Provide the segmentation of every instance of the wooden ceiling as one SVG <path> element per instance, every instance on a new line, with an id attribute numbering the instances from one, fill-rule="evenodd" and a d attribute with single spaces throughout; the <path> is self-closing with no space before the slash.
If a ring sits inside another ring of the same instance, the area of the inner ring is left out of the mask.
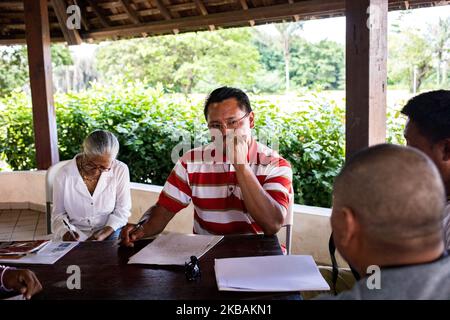
<path id="1" fill-rule="evenodd" d="M 270 22 L 293 21 L 343 16 L 345 9 L 345 0 L 96 0 L 49 0 L 49 23 L 52 41 L 66 41 L 70 44 L 78 44 L 84 41 L 90 42 L 107 39 L 117 40 L 122 38 L 139 37 L 193 31 L 214 30 L 219 28 L 243 26 L 251 26 Z M 25 43 L 24 1 L 6 1 L 0 0 L 0 44 L 12 44 Z M 389 10 L 397 10 L 442 5 L 450 2 L 446 1 L 417 0 L 405 1 L 389 0 Z M 70 5 L 78 5 L 81 11 L 81 30 L 69 30 L 66 26 L 67 15 L 66 8 Z"/>

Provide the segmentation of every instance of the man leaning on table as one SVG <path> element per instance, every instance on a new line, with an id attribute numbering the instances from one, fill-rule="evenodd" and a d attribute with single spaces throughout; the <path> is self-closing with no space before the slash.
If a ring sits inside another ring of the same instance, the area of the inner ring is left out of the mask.
<path id="1" fill-rule="evenodd" d="M 130 224 L 123 228 L 121 236 L 123 246 L 133 246 L 133 242 L 145 236 L 155 235 L 163 231 L 169 221 L 192 201 L 194 206 L 194 225 L 193 232 L 199 234 L 256 234 L 261 233 L 272 235 L 278 232 L 284 222 L 292 192 L 292 171 L 289 163 L 268 147 L 257 142 L 251 135 L 251 130 L 254 126 L 255 115 L 252 110 L 248 96 L 241 89 L 222 87 L 213 91 L 205 101 L 204 113 L 213 142 L 206 146 L 190 150 L 179 159 L 167 180 L 156 204 L 147 210 L 137 226 Z"/>

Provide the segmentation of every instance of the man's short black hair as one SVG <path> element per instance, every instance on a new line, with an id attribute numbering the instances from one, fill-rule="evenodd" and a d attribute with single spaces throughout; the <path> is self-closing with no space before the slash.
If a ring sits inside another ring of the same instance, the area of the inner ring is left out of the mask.
<path id="1" fill-rule="evenodd" d="M 402 110 L 401 112 L 417 125 L 420 132 L 426 137 L 434 143 L 446 138 L 450 138 L 450 90 L 438 90 L 421 94 L 409 100 Z"/>
<path id="2" fill-rule="evenodd" d="M 238 101 L 239 107 L 247 113 L 253 112 L 251 106 L 250 101 L 246 93 L 240 89 L 231 87 L 223 86 L 212 91 L 207 98 L 205 103 L 204 110 L 205 119 L 207 119 L 209 105 L 213 103 L 218 103 L 230 98 L 234 98 Z"/>

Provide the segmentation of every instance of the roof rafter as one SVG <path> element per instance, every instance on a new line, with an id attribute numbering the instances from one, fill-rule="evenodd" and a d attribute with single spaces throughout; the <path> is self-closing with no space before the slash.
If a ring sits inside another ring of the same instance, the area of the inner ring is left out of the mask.
<path id="1" fill-rule="evenodd" d="M 137 12 L 132 6 L 129 0 L 119 0 L 121 3 L 124 9 L 131 21 L 135 24 L 139 24 L 140 22 L 140 18 Z"/>
<path id="2" fill-rule="evenodd" d="M 94 13 L 95 13 L 100 20 L 101 24 L 106 28 L 110 26 L 108 21 L 106 19 L 100 8 L 94 0 L 86 0 Z"/>
<path id="3" fill-rule="evenodd" d="M 202 0 L 194 0 L 194 2 L 197 8 L 201 14 L 205 16 L 208 15 L 208 12 Z M 210 32 L 215 30 L 215 26 L 213 25 L 209 25 Z"/>
<path id="4" fill-rule="evenodd" d="M 246 0 L 240 0 L 240 3 L 243 9 L 243 10 L 247 10 L 249 9 Z M 254 26 L 255 25 L 255 21 L 253 20 L 249 20 L 249 22 L 250 26 Z"/>
<path id="5" fill-rule="evenodd" d="M 67 12 L 68 4 L 63 0 L 51 0 L 52 7 L 56 15 L 61 29 L 63 33 L 65 39 L 69 45 L 78 45 L 82 43 L 82 40 L 79 33 L 77 29 L 72 29 L 68 28 L 67 24 L 68 16 Z"/>
<path id="6" fill-rule="evenodd" d="M 172 20 L 172 17 L 169 11 L 164 5 L 161 0 L 151 0 L 152 4 L 154 4 L 155 5 L 166 20 Z M 174 35 L 179 33 L 179 29 L 177 28 L 173 28 Z"/>

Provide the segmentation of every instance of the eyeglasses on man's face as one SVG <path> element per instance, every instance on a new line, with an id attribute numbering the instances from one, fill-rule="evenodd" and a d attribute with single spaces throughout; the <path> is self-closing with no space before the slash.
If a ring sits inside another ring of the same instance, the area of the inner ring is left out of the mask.
<path id="1" fill-rule="evenodd" d="M 221 123 L 216 121 L 214 121 L 208 124 L 208 128 L 211 129 L 225 130 L 228 129 L 235 129 L 239 128 L 242 124 L 242 121 L 250 115 L 250 113 L 246 113 L 242 118 L 235 120 L 230 120 L 225 123 Z"/>

